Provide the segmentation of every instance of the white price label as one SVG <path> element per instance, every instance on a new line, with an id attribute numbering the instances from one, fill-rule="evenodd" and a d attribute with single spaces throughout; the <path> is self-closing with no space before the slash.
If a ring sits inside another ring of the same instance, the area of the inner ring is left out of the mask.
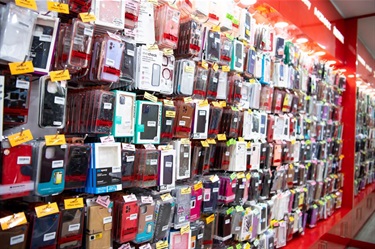
<path id="1" fill-rule="evenodd" d="M 108 110 L 112 109 L 112 103 L 104 103 L 104 107 L 102 108 L 106 109 L 110 109 Z"/>
<path id="2" fill-rule="evenodd" d="M 17 79 L 16 84 L 16 88 L 25 89 L 29 89 L 30 83 L 29 81 L 28 81 Z"/>
<path id="3" fill-rule="evenodd" d="M 112 216 L 108 216 L 108 217 L 103 218 L 103 224 L 112 223 Z"/>
<path id="4" fill-rule="evenodd" d="M 65 105 L 65 98 L 61 97 L 59 97 L 55 96 L 54 101 L 55 104 L 64 105 Z"/>
<path id="5" fill-rule="evenodd" d="M 31 157 L 27 156 L 20 156 L 18 157 L 17 158 L 17 164 L 20 165 L 31 164 Z"/>
<path id="6" fill-rule="evenodd" d="M 54 160 L 56 161 L 52 161 L 52 168 L 60 168 L 64 166 L 64 160 Z"/>
<path id="7" fill-rule="evenodd" d="M 56 237 L 56 232 L 50 232 L 52 233 L 48 233 L 44 234 L 43 241 L 47 241 L 54 240 Z"/>
<path id="8" fill-rule="evenodd" d="M 10 238 L 10 244 L 11 246 L 17 244 L 24 242 L 25 236 L 26 235 L 22 234 L 20 235 L 14 236 Z"/>
<path id="9" fill-rule="evenodd" d="M 73 225 L 69 225 L 68 230 L 70 232 L 74 231 L 78 231 L 80 228 L 80 224 L 71 224 Z"/>

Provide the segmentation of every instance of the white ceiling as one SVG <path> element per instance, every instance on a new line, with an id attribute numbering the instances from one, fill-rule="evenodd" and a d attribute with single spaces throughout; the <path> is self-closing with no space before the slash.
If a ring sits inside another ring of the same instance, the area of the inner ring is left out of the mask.
<path id="1" fill-rule="evenodd" d="M 367 15 L 375 15 L 375 0 L 330 0 L 336 8 L 341 15 L 345 18 L 352 18 L 359 17 Z M 375 60 L 375 16 L 370 17 L 360 18 L 358 20 L 358 37 L 366 47 L 371 54 Z"/>

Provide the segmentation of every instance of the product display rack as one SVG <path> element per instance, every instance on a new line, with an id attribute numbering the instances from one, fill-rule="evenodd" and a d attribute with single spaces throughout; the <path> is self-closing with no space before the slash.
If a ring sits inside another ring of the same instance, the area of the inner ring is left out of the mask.
<path id="1" fill-rule="evenodd" d="M 16 244 L 22 248 L 232 248 L 279 248 L 329 217 L 342 206 L 344 181 L 342 152 L 344 125 L 342 119 L 347 77 L 323 58 L 309 51 L 320 48 L 316 42 L 300 43 L 295 40 L 305 34 L 295 26 L 291 30 L 276 27 L 270 13 L 282 18 L 270 5 L 261 3 L 246 9 L 232 1 L 148 1 L 144 0 L 82 1 L 51 3 L 49 7 L 36 0 L 39 15 L 29 6 L 18 6 L 12 3 L 2 5 L 0 29 L 4 36 L 0 41 L 0 58 L 4 63 L 0 76 L 0 86 L 4 86 L 4 108 L 2 113 L 5 136 L 2 140 L 0 195 L 2 212 L 0 217 L 1 231 L 7 249 Z M 357 119 L 362 126 L 357 128 L 361 134 L 357 162 L 359 185 L 373 182 L 372 139 L 371 119 Z M 24 41 L 14 45 L 9 41 L 10 29 L 23 30 Z M 363 111 L 372 110 L 372 102 L 359 93 L 357 107 Z M 29 55 L 24 60 L 22 51 Z"/>

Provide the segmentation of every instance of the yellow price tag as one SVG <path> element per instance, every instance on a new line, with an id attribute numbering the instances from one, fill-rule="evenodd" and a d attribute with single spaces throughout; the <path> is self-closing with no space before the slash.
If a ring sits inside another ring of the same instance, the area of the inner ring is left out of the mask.
<path id="1" fill-rule="evenodd" d="M 35 206 L 35 211 L 38 218 L 39 218 L 52 214 L 58 213 L 59 211 L 58 207 L 56 202 L 53 202 L 48 204 L 36 207 Z"/>
<path id="2" fill-rule="evenodd" d="M 9 68 L 12 75 L 15 75 L 29 73 L 33 73 L 34 71 L 34 69 L 32 61 L 26 61 L 24 62 L 19 62 L 9 63 Z"/>
<path id="3" fill-rule="evenodd" d="M 339 158 L 341 161 L 344 157 L 344 155 L 340 155 Z"/>
<path id="4" fill-rule="evenodd" d="M 222 66 L 222 71 L 225 72 L 229 72 L 230 71 L 230 67 L 228 66 Z"/>
<path id="5" fill-rule="evenodd" d="M 246 179 L 249 180 L 250 180 L 251 176 L 250 173 L 247 173 L 246 175 Z"/>
<path id="6" fill-rule="evenodd" d="M 7 230 L 20 225 L 28 223 L 24 212 L 19 212 L 21 213 L 18 213 L 1 218 L 0 221 L 1 226 L 2 230 Z"/>
<path id="7" fill-rule="evenodd" d="M 247 242 L 244 247 L 244 249 L 250 249 L 251 247 L 251 245 Z M 250 231 L 251 230 L 250 232 L 252 232 L 252 227 L 251 227 Z"/>
<path id="8" fill-rule="evenodd" d="M 220 32 L 220 27 L 218 24 L 217 26 L 214 26 L 210 29 L 215 32 Z"/>
<path id="9" fill-rule="evenodd" d="M 11 146 L 13 147 L 27 142 L 33 140 L 33 137 L 31 132 L 28 128 L 28 130 L 25 130 L 19 133 L 18 133 L 8 136 L 8 140 Z"/>
<path id="10" fill-rule="evenodd" d="M 245 176 L 244 172 L 240 172 L 238 173 L 237 174 L 237 178 L 240 179 L 245 178 Z"/>
<path id="11" fill-rule="evenodd" d="M 221 141 L 226 141 L 227 139 L 225 134 L 218 134 L 217 137 L 218 140 Z"/>
<path id="12" fill-rule="evenodd" d="M 66 144 L 65 135 L 45 135 L 45 138 L 46 146 L 50 146 L 61 145 Z"/>
<path id="13" fill-rule="evenodd" d="M 163 201 L 167 200 L 172 199 L 172 195 L 171 197 L 170 193 L 165 193 L 167 194 L 164 194 L 160 196 Z"/>
<path id="14" fill-rule="evenodd" d="M 174 106 L 174 102 L 172 100 L 164 99 L 163 101 L 164 105 L 169 106 Z"/>
<path id="15" fill-rule="evenodd" d="M 53 82 L 57 81 L 70 80 L 70 74 L 68 70 L 61 70 L 59 71 L 53 71 L 49 72 L 50 77 Z"/>
<path id="16" fill-rule="evenodd" d="M 79 15 L 81 20 L 83 21 L 81 22 L 91 22 L 96 21 L 96 16 L 93 14 L 89 14 L 91 13 L 83 12 L 85 13 L 80 13 Z"/>
<path id="17" fill-rule="evenodd" d="M 203 185 L 201 181 L 197 183 L 194 185 L 194 190 L 196 191 L 203 188 Z"/>
<path id="18" fill-rule="evenodd" d="M 206 218 L 206 224 L 208 224 L 212 223 L 215 219 L 215 215 L 214 214 L 210 215 L 210 216 Z"/>
<path id="19" fill-rule="evenodd" d="M 251 142 L 248 142 L 246 146 L 247 149 L 251 148 Z"/>
<path id="20" fill-rule="evenodd" d="M 185 66 L 184 69 L 185 72 L 190 73 L 194 73 L 194 67 L 192 66 Z"/>
<path id="21" fill-rule="evenodd" d="M 207 70 L 208 68 L 208 63 L 204 60 L 202 60 L 201 65 L 203 68 Z"/>
<path id="22" fill-rule="evenodd" d="M 245 141 L 243 137 L 238 137 L 238 141 L 240 142 L 244 142 Z"/>
<path id="23" fill-rule="evenodd" d="M 184 99 L 184 103 L 192 103 L 193 101 L 191 97 L 185 97 Z"/>
<path id="24" fill-rule="evenodd" d="M 48 11 L 51 11 L 65 14 L 69 14 L 69 6 L 68 4 L 60 3 L 49 1 L 47 1 L 47 7 Z"/>
<path id="25" fill-rule="evenodd" d="M 227 106 L 226 101 L 221 101 L 219 102 L 221 106 L 222 108 L 223 106 L 223 108 Z"/>
<path id="26" fill-rule="evenodd" d="M 165 56 L 169 56 L 173 55 L 173 50 L 168 48 L 164 48 L 166 49 L 163 49 L 163 53 Z"/>
<path id="27" fill-rule="evenodd" d="M 209 147 L 209 145 L 207 141 L 201 141 L 201 145 L 204 147 Z"/>
<path id="28" fill-rule="evenodd" d="M 169 247 L 168 241 L 158 241 L 156 244 L 156 249 L 164 249 Z"/>
<path id="29" fill-rule="evenodd" d="M 75 209 L 82 208 L 84 207 L 83 198 L 72 198 L 70 199 L 65 199 L 64 202 L 64 208 L 67 209 Z"/>
<path id="30" fill-rule="evenodd" d="M 176 114 L 176 112 L 174 111 L 166 111 L 166 117 L 171 118 L 175 118 Z"/>
<path id="31" fill-rule="evenodd" d="M 187 138 L 182 138 L 181 140 L 181 144 L 190 144 L 190 140 Z"/>
<path id="32" fill-rule="evenodd" d="M 245 32 L 246 35 L 249 36 L 250 36 L 250 30 L 246 29 Z"/>
<path id="33" fill-rule="evenodd" d="M 192 188 L 189 187 L 181 189 L 181 194 L 190 194 L 191 193 L 191 189 Z"/>
<path id="34" fill-rule="evenodd" d="M 208 101 L 206 98 L 205 100 L 201 100 L 199 103 L 199 106 L 202 107 L 208 106 L 209 104 L 208 105 Z"/>
<path id="35" fill-rule="evenodd" d="M 15 4 L 18 6 L 31 9 L 33 10 L 37 10 L 37 5 L 35 0 L 15 0 Z"/>
<path id="36" fill-rule="evenodd" d="M 215 107 L 220 107 L 221 109 L 221 104 L 220 106 L 219 102 L 215 101 L 210 103 Z"/>
<path id="37" fill-rule="evenodd" d="M 212 68 L 213 68 L 215 72 L 219 69 L 219 67 L 217 63 L 215 63 Z"/>
<path id="38" fill-rule="evenodd" d="M 190 224 L 187 224 L 187 225 L 183 227 L 180 229 L 180 233 L 181 235 L 189 232 L 190 230 Z"/>
<path id="39" fill-rule="evenodd" d="M 156 103 L 158 99 L 157 98 L 157 97 L 147 92 L 144 93 L 144 98 L 151 101 L 151 102 L 155 102 Z"/>
<path id="40" fill-rule="evenodd" d="M 158 5 L 158 0 L 149 0 L 147 1 L 155 5 Z"/>
<path id="41" fill-rule="evenodd" d="M 296 140 L 292 140 L 291 143 L 293 146 L 296 142 Z"/>
<path id="42" fill-rule="evenodd" d="M 213 139 L 208 139 L 206 140 L 208 144 L 216 144 L 216 141 Z"/>

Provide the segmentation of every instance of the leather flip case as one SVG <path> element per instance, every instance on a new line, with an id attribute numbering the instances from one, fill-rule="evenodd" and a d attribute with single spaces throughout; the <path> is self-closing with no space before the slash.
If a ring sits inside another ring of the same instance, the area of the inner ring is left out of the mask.
<path id="1" fill-rule="evenodd" d="M 99 205 L 96 205 L 88 207 L 88 214 L 87 221 L 86 230 L 88 234 L 94 234 L 99 233 L 105 231 L 110 231 L 112 228 L 112 218 L 111 213 L 108 208 Z"/>

